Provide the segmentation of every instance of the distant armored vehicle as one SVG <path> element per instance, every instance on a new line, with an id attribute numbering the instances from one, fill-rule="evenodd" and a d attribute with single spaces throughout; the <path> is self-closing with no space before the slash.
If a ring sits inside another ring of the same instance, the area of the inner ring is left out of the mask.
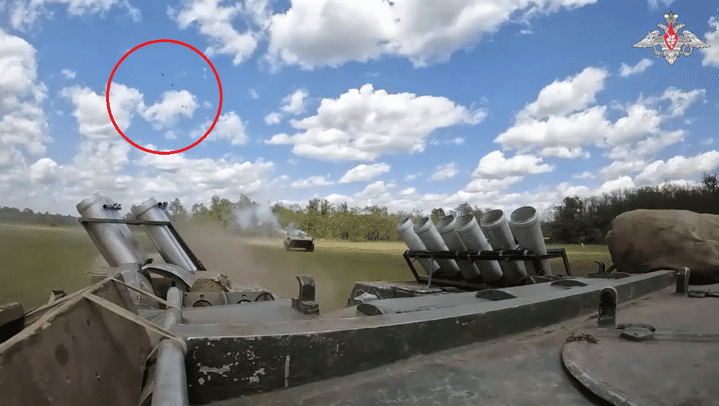
<path id="1" fill-rule="evenodd" d="M 305 249 L 309 252 L 314 251 L 314 238 L 310 236 L 305 232 L 301 230 L 290 230 L 286 232 L 287 236 L 284 242 L 285 249 L 288 251 L 292 248 L 300 248 Z"/>

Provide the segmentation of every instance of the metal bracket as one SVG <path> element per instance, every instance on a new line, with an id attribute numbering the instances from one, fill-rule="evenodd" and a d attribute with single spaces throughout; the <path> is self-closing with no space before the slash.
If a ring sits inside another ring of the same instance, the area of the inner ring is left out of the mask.
<path id="1" fill-rule="evenodd" d="M 689 293 L 689 285 L 690 269 L 687 267 L 682 267 L 677 270 L 676 293 L 686 295 Z"/>
<path id="2" fill-rule="evenodd" d="M 605 287 L 600 292 L 600 296 L 598 314 L 598 328 L 616 328 L 617 293 L 616 289 L 612 287 Z"/>
<path id="3" fill-rule="evenodd" d="M 299 293 L 298 298 L 292 298 L 292 307 L 295 309 L 300 311 L 305 314 L 314 314 L 319 315 L 319 305 L 315 301 L 315 284 L 313 278 L 308 275 L 298 275 L 296 277 L 299 283 Z"/>

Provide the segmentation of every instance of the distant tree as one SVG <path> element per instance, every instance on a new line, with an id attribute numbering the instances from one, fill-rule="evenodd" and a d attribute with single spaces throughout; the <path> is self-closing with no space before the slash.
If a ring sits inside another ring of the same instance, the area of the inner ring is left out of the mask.
<path id="1" fill-rule="evenodd" d="M 326 216 L 330 214 L 332 207 L 332 205 L 328 200 L 324 199 L 320 202 L 320 213 L 322 216 Z"/>
<path id="2" fill-rule="evenodd" d="M 171 222 L 181 224 L 187 222 L 189 216 L 186 210 L 183 206 L 179 198 L 175 198 L 167 207 L 167 213 Z"/>
<path id="3" fill-rule="evenodd" d="M 308 214 L 315 214 L 319 212 L 320 204 L 320 199 L 315 198 L 309 200 L 307 205 L 307 209 L 306 209 Z"/>
<path id="4" fill-rule="evenodd" d="M 439 221 L 443 219 L 446 215 L 443 208 L 433 208 L 431 212 L 431 219 L 435 224 Z"/>

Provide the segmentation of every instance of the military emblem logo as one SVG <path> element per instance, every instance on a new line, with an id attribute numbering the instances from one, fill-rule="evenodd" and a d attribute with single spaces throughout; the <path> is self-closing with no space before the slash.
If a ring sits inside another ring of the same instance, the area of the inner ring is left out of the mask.
<path id="1" fill-rule="evenodd" d="M 645 48 L 652 47 L 657 58 L 663 55 L 669 64 L 673 65 L 679 55 L 689 56 L 693 51 L 694 48 L 706 48 L 710 46 L 698 38 L 695 34 L 688 30 L 684 29 L 681 35 L 676 34 L 686 25 L 682 23 L 675 25 L 678 15 L 671 12 L 664 14 L 665 21 L 670 26 L 660 23 L 656 25 L 666 33 L 662 36 L 659 30 L 650 31 L 642 40 L 632 46 L 636 48 Z"/>

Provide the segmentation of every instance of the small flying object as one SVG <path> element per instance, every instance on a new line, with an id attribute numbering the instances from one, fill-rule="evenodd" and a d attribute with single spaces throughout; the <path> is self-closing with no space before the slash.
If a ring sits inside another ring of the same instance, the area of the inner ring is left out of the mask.
<path id="1" fill-rule="evenodd" d="M 164 73 L 161 73 L 162 76 L 165 76 Z"/>

